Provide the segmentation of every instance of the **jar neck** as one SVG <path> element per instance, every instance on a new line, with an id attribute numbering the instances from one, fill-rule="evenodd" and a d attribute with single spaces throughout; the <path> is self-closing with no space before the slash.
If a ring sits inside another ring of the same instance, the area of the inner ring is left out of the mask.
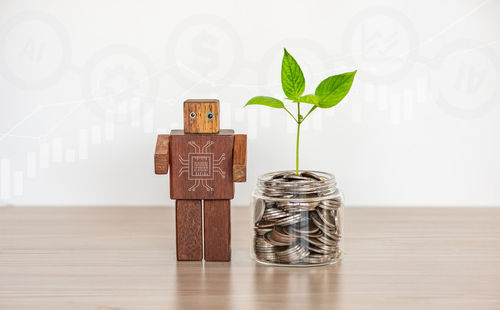
<path id="1" fill-rule="evenodd" d="M 295 173 L 294 171 L 277 171 L 261 175 L 258 179 L 257 186 L 255 191 L 255 195 L 278 200 L 294 198 L 300 198 L 306 200 L 312 200 L 339 197 L 340 193 L 337 187 L 337 183 L 333 174 L 317 171 L 299 171 L 299 175 L 296 179 L 292 178 L 280 178 L 284 175 L 289 175 Z M 302 173 L 303 175 L 310 174 L 314 176 L 314 178 L 301 178 Z"/>

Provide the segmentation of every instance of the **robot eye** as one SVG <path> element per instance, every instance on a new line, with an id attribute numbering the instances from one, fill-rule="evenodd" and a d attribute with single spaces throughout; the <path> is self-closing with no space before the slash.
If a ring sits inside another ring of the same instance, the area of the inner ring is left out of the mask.
<path id="1" fill-rule="evenodd" d="M 191 118 L 195 118 L 196 117 L 196 113 L 195 112 L 191 112 L 190 115 Z"/>
<path id="2" fill-rule="evenodd" d="M 214 114 L 212 112 L 208 112 L 207 114 L 207 118 L 210 120 L 212 120 L 214 118 Z"/>

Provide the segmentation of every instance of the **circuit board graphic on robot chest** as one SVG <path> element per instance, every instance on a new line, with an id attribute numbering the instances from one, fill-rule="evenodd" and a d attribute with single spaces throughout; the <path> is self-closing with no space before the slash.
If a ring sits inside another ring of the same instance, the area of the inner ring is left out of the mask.
<path id="1" fill-rule="evenodd" d="M 171 134 L 170 149 L 170 161 L 171 165 L 170 180 L 170 195 L 172 199 L 231 199 L 234 195 L 234 185 L 232 177 L 233 130 L 222 130 L 216 134 L 186 134 L 181 130 L 172 130 Z"/>

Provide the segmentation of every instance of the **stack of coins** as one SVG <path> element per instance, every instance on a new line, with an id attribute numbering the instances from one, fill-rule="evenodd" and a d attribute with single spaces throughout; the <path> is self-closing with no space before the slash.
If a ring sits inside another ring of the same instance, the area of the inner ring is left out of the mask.
<path id="1" fill-rule="evenodd" d="M 341 254 L 339 242 L 342 236 L 342 198 L 336 186 L 335 182 L 318 173 L 308 172 L 302 172 L 298 175 L 291 173 L 283 172 L 274 174 L 261 182 L 262 194 L 253 200 L 254 222 L 254 252 L 257 260 L 264 263 L 301 265 L 322 264 L 337 260 Z"/>

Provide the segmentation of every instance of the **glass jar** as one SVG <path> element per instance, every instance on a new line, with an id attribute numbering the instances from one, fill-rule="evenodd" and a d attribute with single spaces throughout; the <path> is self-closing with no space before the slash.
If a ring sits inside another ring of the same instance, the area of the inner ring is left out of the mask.
<path id="1" fill-rule="evenodd" d="M 253 227 L 252 250 L 252 256 L 257 262 L 270 265 L 303 266 L 324 265 L 339 262 L 342 254 L 341 244 L 343 213 L 344 206 L 343 197 L 332 174 L 316 171 L 299 171 L 299 175 L 295 175 L 295 171 L 279 171 L 261 175 L 258 179 L 257 186 L 252 196 L 251 209 Z"/>

